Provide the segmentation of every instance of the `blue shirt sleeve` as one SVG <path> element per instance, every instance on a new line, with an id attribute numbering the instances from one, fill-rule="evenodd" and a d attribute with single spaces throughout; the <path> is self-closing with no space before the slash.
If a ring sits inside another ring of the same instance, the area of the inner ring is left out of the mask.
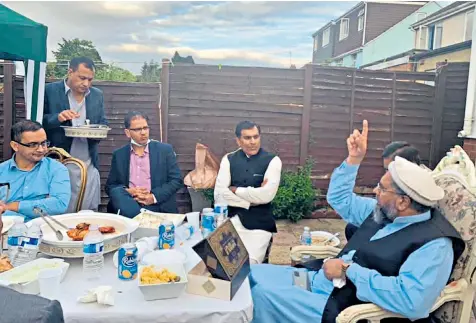
<path id="1" fill-rule="evenodd" d="M 427 317 L 431 308 L 445 286 L 450 276 L 454 257 L 451 240 L 447 238 L 440 238 L 429 242 L 411 254 L 400 268 L 399 275 L 395 277 L 383 276 L 376 271 L 368 269 L 354 263 L 347 269 L 347 276 L 356 286 L 358 299 L 365 302 L 371 302 L 389 311 L 400 314 L 412 320 Z"/>
<path id="2" fill-rule="evenodd" d="M 30 219 L 38 217 L 33 211 L 33 207 L 37 206 L 43 209 L 47 214 L 54 215 L 62 214 L 66 211 L 70 201 L 71 195 L 71 187 L 68 169 L 63 165 L 56 161 L 52 161 L 50 171 L 52 177 L 48 186 L 49 190 L 49 196 L 43 199 L 20 201 L 18 213 L 20 213 Z"/>
<path id="3" fill-rule="evenodd" d="M 359 167 L 358 165 L 348 165 L 345 160 L 339 167 L 335 169 L 331 177 L 327 195 L 327 201 L 332 208 L 346 221 L 358 226 L 360 226 L 363 222 L 373 211 L 377 203 L 376 199 L 356 195 L 353 191 Z"/>

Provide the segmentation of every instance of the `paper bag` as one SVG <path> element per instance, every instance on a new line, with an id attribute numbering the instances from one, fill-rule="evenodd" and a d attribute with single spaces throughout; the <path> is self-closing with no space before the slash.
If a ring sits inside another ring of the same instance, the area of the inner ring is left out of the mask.
<path id="1" fill-rule="evenodd" d="M 214 188 L 217 175 L 218 175 L 219 165 L 219 161 L 216 156 L 211 153 L 208 147 L 202 144 L 198 143 L 196 144 L 195 159 L 195 169 L 193 170 L 185 176 L 184 181 L 185 185 L 194 189 L 205 189 Z"/>

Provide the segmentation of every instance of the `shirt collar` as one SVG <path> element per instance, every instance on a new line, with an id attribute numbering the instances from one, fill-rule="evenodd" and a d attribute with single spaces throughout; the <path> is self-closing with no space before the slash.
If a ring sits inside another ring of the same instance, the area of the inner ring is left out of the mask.
<path id="1" fill-rule="evenodd" d="M 10 170 L 17 169 L 21 171 L 23 171 L 23 170 L 19 168 L 17 164 L 16 165 L 15 156 L 17 154 L 14 154 L 10 160 L 9 168 Z M 35 165 L 30 171 L 36 168 L 36 167 L 40 167 L 37 165 L 40 165 L 43 161 L 45 157 L 43 157 L 40 161 L 35 164 Z"/>
<path id="2" fill-rule="evenodd" d="M 64 81 L 65 90 L 65 94 L 69 94 L 67 93 L 71 90 L 70 88 L 67 84 L 67 78 L 65 78 Z M 90 94 L 90 90 L 88 87 L 87 93 L 86 91 L 85 97 L 89 95 Z"/>
<path id="3" fill-rule="evenodd" d="M 431 211 L 426 211 L 426 212 L 416 215 L 411 216 L 397 217 L 393 222 L 393 223 L 404 224 L 409 224 L 421 222 L 429 220 L 431 217 Z"/>
<path id="4" fill-rule="evenodd" d="M 144 153 L 147 154 L 148 154 L 149 150 L 149 143 L 145 146 Z M 131 153 L 132 153 L 136 154 L 133 148 L 133 144 L 131 144 L 130 147 Z"/>

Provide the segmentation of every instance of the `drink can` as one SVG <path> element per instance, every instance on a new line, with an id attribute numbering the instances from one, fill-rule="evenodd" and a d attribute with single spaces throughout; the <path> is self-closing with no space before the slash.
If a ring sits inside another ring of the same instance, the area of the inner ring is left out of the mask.
<path id="1" fill-rule="evenodd" d="M 204 236 L 208 236 L 211 233 L 216 229 L 216 221 L 214 212 L 212 211 L 213 212 L 208 212 L 203 214 L 202 217 L 202 228 Z"/>
<path id="2" fill-rule="evenodd" d="M 158 248 L 161 249 L 171 249 L 174 247 L 175 241 L 175 227 L 172 221 L 163 221 L 159 227 L 159 233 Z"/>
<path id="3" fill-rule="evenodd" d="M 126 243 L 120 246 L 118 253 L 118 278 L 122 280 L 133 280 L 137 277 L 138 269 L 138 261 L 137 257 L 138 253 L 138 250 L 135 244 L 131 243 Z"/>

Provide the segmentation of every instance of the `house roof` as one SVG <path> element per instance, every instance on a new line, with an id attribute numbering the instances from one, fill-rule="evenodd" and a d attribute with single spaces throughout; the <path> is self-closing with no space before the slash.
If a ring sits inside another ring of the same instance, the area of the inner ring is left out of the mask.
<path id="1" fill-rule="evenodd" d="M 414 29 L 420 26 L 425 25 L 429 25 L 439 21 L 447 17 L 452 16 L 460 12 L 468 9 L 475 6 L 475 2 L 469 1 L 457 1 L 443 8 L 423 19 L 413 24 L 412 24 L 410 28 Z"/>
<path id="2" fill-rule="evenodd" d="M 469 48 L 471 48 L 472 41 L 468 39 L 468 41 L 463 42 L 448 46 L 439 48 L 435 50 L 433 50 L 418 54 L 412 56 L 413 61 L 414 60 L 418 60 L 424 58 L 436 56 L 447 53 L 449 53 Z"/>
<path id="3" fill-rule="evenodd" d="M 416 55 L 424 52 L 424 53 L 428 52 L 427 50 L 413 49 L 406 51 L 389 57 L 382 59 L 363 65 L 360 66 L 360 68 L 363 68 L 371 66 L 390 61 L 400 58 L 408 56 L 414 57 L 414 55 Z"/>

